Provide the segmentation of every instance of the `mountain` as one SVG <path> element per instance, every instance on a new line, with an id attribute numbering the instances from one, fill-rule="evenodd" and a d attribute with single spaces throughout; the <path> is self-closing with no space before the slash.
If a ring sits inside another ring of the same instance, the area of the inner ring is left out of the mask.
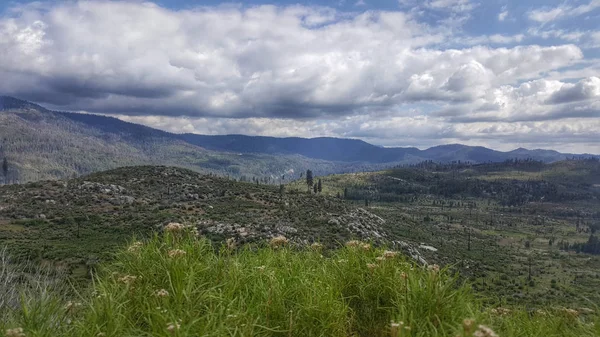
<path id="1" fill-rule="evenodd" d="M 0 97 L 0 158 L 7 158 L 10 166 L 7 178 L 0 174 L 0 182 L 23 182 L 70 177 L 124 166 L 141 165 L 168 165 L 188 168 L 199 172 L 250 178 L 272 179 L 287 174 L 286 181 L 296 177 L 292 172 L 303 172 L 309 168 L 319 175 L 370 168 L 364 166 L 308 158 L 295 154 L 283 156 L 276 155 L 248 153 L 241 155 L 237 153 L 212 151 L 187 142 L 179 135 L 132 123 L 125 122 L 115 118 L 96 115 L 52 111 L 35 104 L 9 97 Z"/>
<path id="2" fill-rule="evenodd" d="M 105 116 L 79 113 L 52 111 L 36 104 L 11 97 L 0 96 L 0 158 L 7 157 L 11 165 L 9 176 L 3 180 L 24 182 L 45 179 L 63 178 L 122 166 L 141 165 L 170 165 L 188 168 L 201 172 L 208 172 L 250 179 L 254 177 L 279 182 L 281 176 L 288 180 L 298 177 L 298 173 L 310 169 L 317 175 L 373 170 L 404 164 L 413 164 L 425 161 L 443 162 L 462 161 L 478 163 L 503 161 L 515 158 L 530 158 L 547 162 L 552 162 L 576 156 L 548 150 L 533 150 L 519 149 L 508 152 L 502 152 L 482 147 L 475 147 L 456 144 L 438 146 L 423 150 L 412 147 L 402 148 L 385 148 L 359 140 L 322 137 L 309 139 L 303 138 L 283 138 L 237 135 L 219 135 L 175 134 Z"/>
<path id="3" fill-rule="evenodd" d="M 398 147 L 386 148 L 370 144 L 361 140 L 323 137 L 309 139 L 293 137 L 288 138 L 236 135 L 220 135 L 216 136 L 192 134 L 182 134 L 181 138 L 188 142 L 211 150 L 241 153 L 292 154 L 298 154 L 310 158 L 345 162 L 388 163 L 412 164 L 429 160 L 436 162 L 466 161 L 475 163 L 492 162 L 500 162 L 509 159 L 525 159 L 529 158 L 546 162 L 553 162 L 575 157 L 600 157 L 600 156 L 586 154 L 582 155 L 561 153 L 551 150 L 535 150 L 519 149 L 507 152 L 502 152 L 479 146 L 469 146 L 458 144 L 441 145 L 422 150 L 412 147 Z"/>
<path id="4" fill-rule="evenodd" d="M 297 154 L 311 158 L 336 161 L 351 162 L 386 163 L 408 161 L 412 155 L 417 155 L 420 151 L 415 148 L 395 148 L 389 149 L 376 146 L 360 140 L 323 137 L 309 139 L 296 137 L 284 138 L 257 136 L 233 135 L 219 135 L 215 136 L 192 134 L 184 134 L 180 136 L 188 142 L 209 149 L 217 151 L 229 151 L 243 153 L 293 154 Z"/>

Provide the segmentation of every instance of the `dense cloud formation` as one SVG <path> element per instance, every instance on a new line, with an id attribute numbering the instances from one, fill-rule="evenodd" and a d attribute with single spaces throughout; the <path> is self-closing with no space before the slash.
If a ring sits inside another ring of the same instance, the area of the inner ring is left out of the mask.
<path id="1" fill-rule="evenodd" d="M 528 34 L 467 34 L 461 27 L 480 6 L 468 0 L 431 0 L 419 2 L 401 0 L 396 11 L 373 10 L 345 11 L 329 7 L 228 5 L 178 10 L 163 8 L 152 3 L 95 1 L 31 4 L 13 8 L 0 17 L 0 49 L 7 52 L 0 53 L 0 93 L 17 96 L 64 110 L 76 110 L 117 115 L 121 118 L 177 132 L 262 134 L 280 136 L 327 136 L 358 137 L 381 145 L 422 146 L 453 142 L 493 146 L 503 149 L 525 146 L 600 153 L 597 137 L 600 121 L 600 69 L 581 41 L 593 41 L 599 32 L 575 32 L 544 27 L 548 22 L 595 12 L 599 1 L 585 4 L 533 10 L 522 17 L 539 25 L 522 30 Z M 503 5 L 491 20 L 510 22 L 513 11 Z M 527 43 L 532 39 L 554 39 L 549 43 Z M 428 21 L 430 17 L 442 18 L 438 24 Z"/>

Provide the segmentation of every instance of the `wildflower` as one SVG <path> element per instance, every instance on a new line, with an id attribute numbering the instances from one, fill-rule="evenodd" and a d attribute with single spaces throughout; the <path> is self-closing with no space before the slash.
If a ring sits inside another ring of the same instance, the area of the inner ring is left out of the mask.
<path id="1" fill-rule="evenodd" d="M 266 269 L 266 266 L 263 265 L 263 266 L 256 267 L 256 269 L 257 269 L 262 272 Z"/>
<path id="2" fill-rule="evenodd" d="M 358 247 L 362 244 L 360 241 L 356 240 L 351 240 L 346 243 L 346 246 L 349 247 L 353 248 Z"/>
<path id="3" fill-rule="evenodd" d="M 236 246 L 236 242 L 235 238 L 228 238 L 226 241 L 226 245 L 228 250 L 234 250 Z"/>
<path id="4" fill-rule="evenodd" d="M 22 328 L 18 327 L 20 328 L 7 329 L 5 333 L 6 337 L 26 337 L 26 336 Z"/>
<path id="5" fill-rule="evenodd" d="M 428 270 L 432 271 L 434 273 L 438 273 L 440 269 L 439 265 L 435 264 L 431 265 L 428 265 Z"/>
<path id="6" fill-rule="evenodd" d="M 385 251 L 384 251 L 382 255 L 384 258 L 385 259 L 391 259 L 395 258 L 398 254 L 397 252 L 387 250 Z"/>
<path id="7" fill-rule="evenodd" d="M 403 280 L 407 280 L 408 276 L 405 272 L 401 272 L 400 276 Z"/>
<path id="8" fill-rule="evenodd" d="M 186 227 L 182 224 L 178 223 L 169 223 L 169 224 L 165 226 L 165 231 L 172 233 L 177 233 L 182 232 L 185 228 Z"/>
<path id="9" fill-rule="evenodd" d="M 365 250 L 366 251 L 370 250 L 371 248 L 371 244 L 365 243 L 361 245 L 361 249 Z"/>
<path id="10" fill-rule="evenodd" d="M 119 278 L 118 277 L 118 281 L 125 284 L 130 285 L 137 279 L 137 276 L 130 275 L 126 275 Z"/>
<path id="11" fill-rule="evenodd" d="M 367 268 L 371 271 L 373 271 L 377 266 L 377 265 L 372 263 L 368 263 L 367 266 Z"/>
<path id="12" fill-rule="evenodd" d="M 172 334 L 175 334 L 176 330 L 180 329 L 180 324 L 176 322 L 174 323 L 168 323 L 167 327 L 167 331 Z"/>
<path id="13" fill-rule="evenodd" d="M 478 330 L 473 333 L 473 337 L 499 337 L 493 330 L 488 327 L 483 325 L 479 325 L 478 328 Z"/>
<path id="14" fill-rule="evenodd" d="M 375 259 L 379 262 L 381 262 L 385 261 L 385 258 L 383 256 L 380 256 Z"/>
<path id="15" fill-rule="evenodd" d="M 287 244 L 289 241 L 288 239 L 281 235 L 274 237 L 270 240 L 270 246 L 273 248 L 278 248 L 283 246 Z"/>
<path id="16" fill-rule="evenodd" d="M 320 243 L 314 242 L 316 243 L 313 243 L 310 247 L 314 250 L 321 250 L 323 249 L 323 245 Z"/>
<path id="17" fill-rule="evenodd" d="M 547 315 L 547 312 L 541 309 L 537 309 L 536 312 L 536 314 L 543 316 Z"/>
<path id="18" fill-rule="evenodd" d="M 131 246 L 128 247 L 128 252 L 133 253 L 137 253 L 143 245 L 142 242 L 136 241 L 138 242 L 134 242 Z"/>
<path id="19" fill-rule="evenodd" d="M 168 291 L 164 289 L 159 289 L 161 290 L 156 291 L 155 295 L 158 297 L 167 297 L 169 296 L 169 292 Z"/>
<path id="20" fill-rule="evenodd" d="M 463 326 L 464 335 L 466 336 L 470 336 L 473 330 L 473 329 L 475 322 L 473 319 L 464 319 L 462 324 Z"/>
<path id="21" fill-rule="evenodd" d="M 173 258 L 180 257 L 186 255 L 186 252 L 184 250 L 178 249 L 173 249 L 175 250 L 171 250 L 168 252 L 168 256 L 171 258 Z"/>

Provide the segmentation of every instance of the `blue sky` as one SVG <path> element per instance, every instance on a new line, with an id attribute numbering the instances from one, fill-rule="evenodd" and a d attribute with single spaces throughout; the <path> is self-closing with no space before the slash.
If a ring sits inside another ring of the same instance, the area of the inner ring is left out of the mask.
<path id="1" fill-rule="evenodd" d="M 462 143 L 508 150 L 519 147 L 556 149 L 564 151 L 600 153 L 600 0 L 544 1 L 421 0 L 247 1 L 240 3 L 209 1 L 159 0 L 155 2 L 102 0 L 98 1 L 18 1 L 0 2 L 0 48 L 12 52 L 0 54 L 0 93 L 20 97 L 57 109 L 105 114 L 175 132 L 215 134 L 238 133 L 258 135 L 315 137 L 322 136 L 359 138 L 378 145 L 426 147 L 445 143 Z"/>

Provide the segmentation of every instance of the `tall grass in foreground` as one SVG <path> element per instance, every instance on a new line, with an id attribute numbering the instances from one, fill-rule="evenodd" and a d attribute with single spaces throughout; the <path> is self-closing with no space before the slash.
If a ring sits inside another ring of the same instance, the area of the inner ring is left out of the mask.
<path id="1" fill-rule="evenodd" d="M 83 337 L 168 336 L 447 336 L 475 337 L 488 336 L 599 336 L 598 326 L 578 312 L 559 309 L 532 313 L 508 309 L 483 310 L 468 286 L 457 283 L 457 279 L 436 267 L 424 268 L 416 266 L 397 253 L 373 248 L 369 244 L 353 241 L 337 251 L 323 252 L 318 244 L 303 249 L 290 247 L 284 238 L 276 238 L 263 247 L 234 247 L 233 241 L 216 250 L 206 239 L 199 239 L 180 227 L 143 243 L 135 242 L 127 249 L 118 254 L 116 262 L 106 267 L 93 285 L 93 292 L 60 308 L 60 318 L 40 311 L 34 320 L 24 314 L 4 322 L 4 329 L 24 329 L 7 331 L 7 336 L 79 336 Z M 32 324 L 37 320 L 47 324 Z"/>

